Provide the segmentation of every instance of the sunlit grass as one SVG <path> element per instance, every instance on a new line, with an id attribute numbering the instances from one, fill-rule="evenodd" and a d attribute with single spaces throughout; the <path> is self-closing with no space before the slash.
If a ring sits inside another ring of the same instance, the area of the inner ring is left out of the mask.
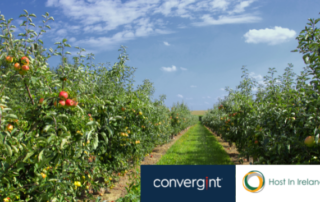
<path id="1" fill-rule="evenodd" d="M 198 124 L 189 129 L 189 131 L 184 134 L 167 152 L 158 162 L 157 165 L 233 165 L 233 163 L 228 155 L 225 151 L 223 147 L 216 139 L 205 127 L 198 123 Z"/>

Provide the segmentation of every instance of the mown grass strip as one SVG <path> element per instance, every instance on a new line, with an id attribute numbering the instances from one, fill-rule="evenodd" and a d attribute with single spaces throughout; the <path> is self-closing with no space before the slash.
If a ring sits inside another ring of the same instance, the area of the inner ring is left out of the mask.
<path id="1" fill-rule="evenodd" d="M 158 162 L 157 165 L 233 165 L 233 163 L 228 155 L 225 151 L 223 147 L 211 133 L 199 122 L 199 123 L 194 126 L 179 139 L 167 152 Z"/>

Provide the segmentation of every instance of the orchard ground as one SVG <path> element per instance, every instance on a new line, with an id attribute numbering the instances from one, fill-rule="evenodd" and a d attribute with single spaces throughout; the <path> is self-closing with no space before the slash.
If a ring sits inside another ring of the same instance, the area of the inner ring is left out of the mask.
<path id="1" fill-rule="evenodd" d="M 115 201 L 118 199 L 127 195 L 127 191 L 125 187 L 130 183 L 129 175 L 131 175 L 138 172 L 140 174 L 140 165 L 212 165 L 246 165 L 250 164 L 246 160 L 242 163 L 239 158 L 237 149 L 234 145 L 230 147 L 228 143 L 202 125 L 199 123 L 182 131 L 170 142 L 161 146 L 158 146 L 147 156 L 144 159 L 140 164 L 128 171 L 127 175 L 121 176 L 113 189 L 107 191 L 101 198 L 102 200 Z M 199 147 L 199 145 L 207 145 L 207 147 Z M 204 152 L 203 149 L 206 149 L 210 152 Z M 139 178 L 140 176 L 136 176 L 134 177 Z"/>

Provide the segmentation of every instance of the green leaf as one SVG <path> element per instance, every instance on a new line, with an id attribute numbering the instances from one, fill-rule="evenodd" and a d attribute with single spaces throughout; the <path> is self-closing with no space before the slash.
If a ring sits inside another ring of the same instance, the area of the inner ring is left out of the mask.
<path id="1" fill-rule="evenodd" d="M 60 128 L 65 132 L 67 132 L 68 131 L 66 127 L 66 126 L 59 124 L 59 128 Z"/>
<path id="2" fill-rule="evenodd" d="M 120 116 L 116 116 L 114 117 L 118 120 L 124 119 Z"/>
<path id="3" fill-rule="evenodd" d="M 7 152 L 10 157 L 12 156 L 12 150 L 10 146 L 8 145 L 6 145 Z"/>
<path id="4" fill-rule="evenodd" d="M 113 136 L 113 132 L 109 126 L 105 126 L 109 133 L 109 136 L 112 137 Z"/>
<path id="5" fill-rule="evenodd" d="M 51 132 L 50 137 L 47 138 L 47 143 L 49 143 L 57 137 L 53 132 L 52 134 Z"/>
<path id="6" fill-rule="evenodd" d="M 92 132 L 94 131 L 93 130 L 89 131 L 89 133 L 85 136 L 87 136 L 87 140 L 89 140 Z"/>
<path id="7" fill-rule="evenodd" d="M 96 133 L 93 143 L 93 149 L 96 149 L 98 146 L 99 141 L 98 136 Z"/>
<path id="8" fill-rule="evenodd" d="M 44 149 L 39 153 L 38 158 L 39 163 L 43 158 L 43 155 Z"/>
<path id="9" fill-rule="evenodd" d="M 319 134 L 318 134 L 316 135 L 315 136 L 315 142 L 318 144 L 320 144 L 319 139 Z"/>
<path id="10" fill-rule="evenodd" d="M 12 114 L 7 114 L 5 117 L 7 118 L 18 119 L 18 117 L 16 115 Z"/>
<path id="11" fill-rule="evenodd" d="M 86 124 L 86 125 L 91 126 L 89 125 L 94 125 L 96 121 L 91 121 Z"/>
<path id="12" fill-rule="evenodd" d="M 67 143 L 67 139 L 65 138 L 63 139 L 62 140 L 60 148 L 63 149 L 63 146 Z"/>
<path id="13" fill-rule="evenodd" d="M 107 144 L 108 144 L 108 140 L 107 135 L 103 132 L 100 133 L 101 135 L 104 139 L 106 143 Z"/>
<path id="14" fill-rule="evenodd" d="M 24 162 L 32 156 L 32 155 L 36 152 L 32 151 L 28 153 L 27 153 L 26 157 L 23 159 L 23 163 Z"/>
<path id="15" fill-rule="evenodd" d="M 60 118 L 64 118 L 68 119 L 68 116 L 64 114 L 60 114 L 56 117 Z"/>
<path id="16" fill-rule="evenodd" d="M 15 152 L 16 153 L 18 153 L 19 152 L 16 146 L 12 145 L 11 146 Z"/>
<path id="17" fill-rule="evenodd" d="M 305 63 L 306 64 L 310 64 L 309 55 L 305 55 L 304 54 L 303 59 Z"/>

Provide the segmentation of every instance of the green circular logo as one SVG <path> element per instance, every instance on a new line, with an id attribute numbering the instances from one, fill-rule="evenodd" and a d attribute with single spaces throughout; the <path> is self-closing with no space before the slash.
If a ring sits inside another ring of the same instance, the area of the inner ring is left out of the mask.
<path id="1" fill-rule="evenodd" d="M 243 187 L 248 191 L 254 193 L 256 193 L 262 190 L 264 186 L 265 182 L 265 180 L 264 176 L 260 171 L 254 170 L 249 172 L 244 176 L 243 181 Z M 250 186 L 250 184 L 248 182 L 251 177 L 257 177 L 259 181 L 259 186 L 257 187 Z"/>

